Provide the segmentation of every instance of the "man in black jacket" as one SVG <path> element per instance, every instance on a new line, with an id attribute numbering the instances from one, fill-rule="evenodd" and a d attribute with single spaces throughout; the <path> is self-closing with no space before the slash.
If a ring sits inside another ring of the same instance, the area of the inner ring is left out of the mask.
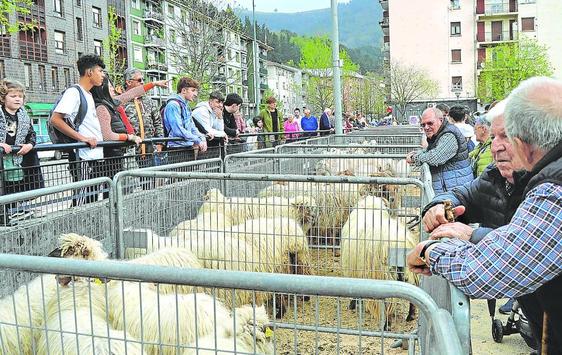
<path id="1" fill-rule="evenodd" d="M 238 152 L 242 150 L 242 144 L 243 142 L 238 135 L 242 132 L 239 132 L 234 115 L 240 108 L 243 102 L 242 98 L 236 93 L 228 94 L 224 102 L 223 117 L 224 126 L 224 130 L 229 138 L 229 143 L 227 146 L 227 150 L 229 154 Z"/>

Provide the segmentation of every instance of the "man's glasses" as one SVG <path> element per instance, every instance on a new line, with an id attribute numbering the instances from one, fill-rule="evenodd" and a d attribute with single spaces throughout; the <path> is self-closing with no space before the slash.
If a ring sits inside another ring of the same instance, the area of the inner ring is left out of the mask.
<path id="1" fill-rule="evenodd" d="M 425 123 L 421 123 L 420 125 L 423 129 L 425 126 L 432 127 L 434 124 L 434 122 L 429 122 Z"/>

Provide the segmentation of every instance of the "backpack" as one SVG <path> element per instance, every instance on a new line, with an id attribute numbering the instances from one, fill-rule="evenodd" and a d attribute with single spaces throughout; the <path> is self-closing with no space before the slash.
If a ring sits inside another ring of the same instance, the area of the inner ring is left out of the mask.
<path id="1" fill-rule="evenodd" d="M 168 129 L 167 129 L 164 117 L 164 113 L 166 105 L 171 101 L 174 101 L 178 103 L 180 107 L 180 111 L 183 119 L 183 114 L 184 110 L 183 109 L 185 105 L 181 100 L 173 98 L 171 98 L 167 100 L 160 106 L 160 116 L 163 124 L 164 132 L 164 136 L 168 138 L 169 134 Z"/>
<path id="2" fill-rule="evenodd" d="M 52 125 L 52 119 L 55 109 L 62 98 L 65 92 L 70 89 L 75 88 L 79 93 L 80 99 L 80 103 L 77 114 L 74 119 L 74 122 L 71 122 L 68 118 L 64 118 L 66 124 L 77 132 L 84 119 L 88 110 L 86 98 L 81 90 L 78 85 L 73 85 L 65 90 L 56 101 L 49 115 L 49 119 L 47 123 L 48 134 L 52 143 L 55 144 L 76 143 L 77 141 L 65 135 Z"/>

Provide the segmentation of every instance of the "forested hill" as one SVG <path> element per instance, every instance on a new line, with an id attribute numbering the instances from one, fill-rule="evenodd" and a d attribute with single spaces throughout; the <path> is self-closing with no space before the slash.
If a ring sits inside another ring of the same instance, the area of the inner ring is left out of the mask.
<path id="1" fill-rule="evenodd" d="M 351 0 L 348 4 L 338 4 L 340 44 L 348 48 L 351 59 L 361 67 L 361 72 L 373 71 L 378 67 L 380 60 L 380 47 L 382 43 L 382 31 L 379 25 L 382 15 L 382 9 L 377 0 Z M 331 9 L 327 8 L 297 13 L 275 13 L 256 12 L 257 23 L 261 25 L 258 31 L 262 36 L 264 32 L 277 32 L 281 38 L 267 37 L 268 43 L 274 46 L 280 45 L 285 48 L 277 53 L 273 53 L 272 60 L 287 62 L 289 58 L 298 64 L 298 58 L 292 54 L 294 50 L 288 41 L 293 34 L 304 36 L 331 36 Z M 251 10 L 237 8 L 235 12 L 247 27 L 251 16 Z"/>

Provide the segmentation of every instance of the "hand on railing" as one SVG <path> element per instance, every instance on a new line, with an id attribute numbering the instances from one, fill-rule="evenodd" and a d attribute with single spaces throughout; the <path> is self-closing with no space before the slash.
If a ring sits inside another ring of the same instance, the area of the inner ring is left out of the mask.
<path id="1" fill-rule="evenodd" d="M 0 147 L 3 149 L 5 154 L 10 154 L 12 151 L 12 147 L 9 145 L 5 143 L 0 143 Z"/>
<path id="2" fill-rule="evenodd" d="M 82 142 L 87 144 L 92 149 L 94 149 L 97 145 L 98 142 L 97 142 L 96 138 L 92 137 L 86 137 L 82 136 L 80 140 Z"/>
<path id="3" fill-rule="evenodd" d="M 130 134 L 128 134 L 127 137 L 127 141 L 135 143 L 138 147 L 142 142 L 142 139 L 140 137 Z"/>
<path id="4" fill-rule="evenodd" d="M 17 154 L 18 155 L 22 156 L 26 154 L 33 149 L 33 145 L 31 144 L 23 144 L 19 150 Z"/>

